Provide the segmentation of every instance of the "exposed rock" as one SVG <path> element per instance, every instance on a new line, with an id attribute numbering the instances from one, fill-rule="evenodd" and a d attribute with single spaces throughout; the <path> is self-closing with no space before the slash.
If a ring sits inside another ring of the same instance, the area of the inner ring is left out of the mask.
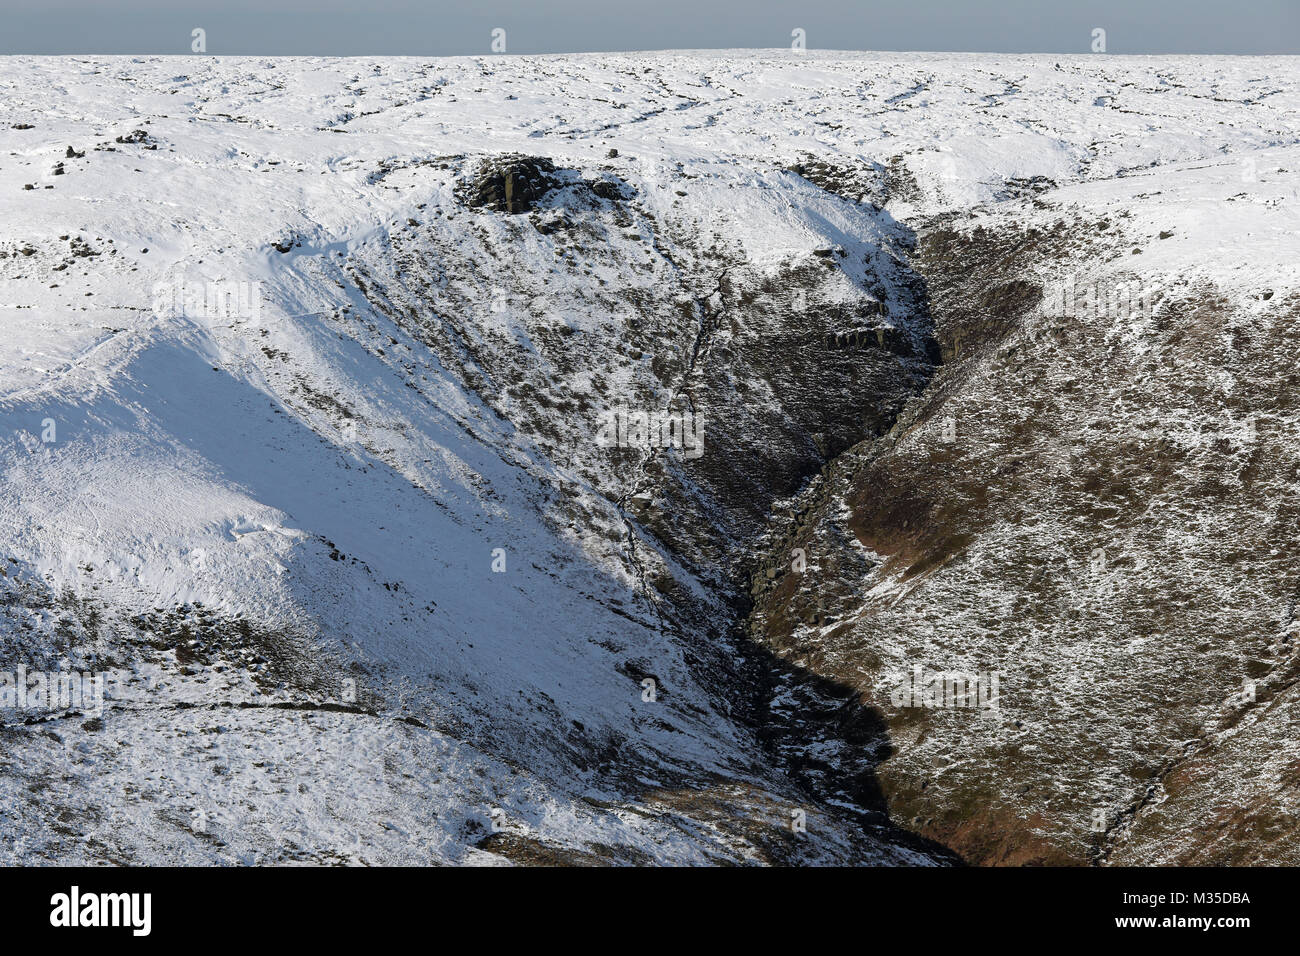
<path id="1" fill-rule="evenodd" d="M 531 157 L 518 154 L 511 154 L 482 160 L 461 184 L 459 194 L 463 203 L 472 208 L 484 208 L 513 215 L 527 212 L 533 209 L 541 198 L 561 184 L 554 176 L 555 165 L 545 157 Z"/>

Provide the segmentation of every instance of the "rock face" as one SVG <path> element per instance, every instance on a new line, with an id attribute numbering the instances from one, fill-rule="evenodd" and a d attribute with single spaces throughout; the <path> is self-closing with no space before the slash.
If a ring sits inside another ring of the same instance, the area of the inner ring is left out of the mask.
<path id="1" fill-rule="evenodd" d="M 531 211 L 544 196 L 559 184 L 551 174 L 555 171 L 554 164 L 545 158 L 513 154 L 484 159 L 462 185 L 463 200 L 466 206 L 493 210 L 513 215 Z"/>
<path id="2" fill-rule="evenodd" d="M 362 90 L 351 61 L 266 60 L 255 79 L 237 62 L 198 63 L 184 80 L 196 115 L 141 115 L 140 95 L 178 89 L 167 59 L 22 60 L 2 67 L 15 124 L 0 134 L 0 212 L 0 273 L 10 304 L 0 342 L 0 579 L 0 669 L 104 675 L 103 714 L 68 705 L 4 715 L 3 861 L 630 864 L 1295 862 L 1300 488 L 1294 114 L 1300 100 L 1285 63 L 1163 59 L 1159 71 L 1106 59 L 809 55 L 506 58 L 498 62 L 379 60 Z"/>

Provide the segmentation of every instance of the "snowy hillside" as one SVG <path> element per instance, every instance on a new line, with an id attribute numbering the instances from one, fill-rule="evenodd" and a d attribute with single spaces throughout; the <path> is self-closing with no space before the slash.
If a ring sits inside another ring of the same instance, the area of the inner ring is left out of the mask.
<path id="1" fill-rule="evenodd" d="M 1299 751 L 1290 737 L 1300 619 L 1296 321 L 1300 294 L 1300 76 L 1289 58 L 999 57 L 768 52 L 445 59 L 6 58 L 0 72 L 0 671 L 103 675 L 104 705 L 0 708 L 1 862 L 672 863 L 1225 862 L 1294 860 Z M 891 708 L 891 688 L 913 667 L 1000 672 L 1004 703 L 990 714 Z M 1129 287 L 1151 308 L 1100 314 L 1060 305 L 1059 291 Z M 625 426 L 639 415 L 669 416 L 681 448 L 658 448 Z"/>

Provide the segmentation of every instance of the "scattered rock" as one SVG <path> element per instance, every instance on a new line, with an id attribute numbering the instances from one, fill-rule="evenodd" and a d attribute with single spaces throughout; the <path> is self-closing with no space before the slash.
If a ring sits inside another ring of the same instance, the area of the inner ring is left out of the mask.
<path id="1" fill-rule="evenodd" d="M 150 134 L 143 130 L 138 129 L 124 136 L 118 136 L 115 141 L 120 144 L 137 145 L 143 145 L 145 149 L 152 150 L 156 150 L 157 146 L 156 142 Z"/>

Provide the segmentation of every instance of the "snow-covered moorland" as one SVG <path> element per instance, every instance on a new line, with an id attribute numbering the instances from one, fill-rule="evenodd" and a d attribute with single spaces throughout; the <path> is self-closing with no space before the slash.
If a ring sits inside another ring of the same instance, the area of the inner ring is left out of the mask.
<path id="1" fill-rule="evenodd" d="M 103 674 L 103 714 L 62 707 L 0 707 L 2 862 L 898 863 L 1285 859 L 1294 852 L 1298 753 L 1287 735 L 1300 640 L 1295 327 L 1300 236 L 1300 84 L 1291 58 L 882 55 L 778 51 L 440 59 L 9 57 L 0 76 L 0 672 Z M 912 666 L 1002 673 L 998 718 L 953 711 L 894 712 L 890 691 Z M 616 413 L 674 415 L 703 452 L 602 439 L 601 425 Z M 1133 282 L 1150 292 L 1150 310 L 1055 309 L 1066 284 L 1105 291 Z"/>

